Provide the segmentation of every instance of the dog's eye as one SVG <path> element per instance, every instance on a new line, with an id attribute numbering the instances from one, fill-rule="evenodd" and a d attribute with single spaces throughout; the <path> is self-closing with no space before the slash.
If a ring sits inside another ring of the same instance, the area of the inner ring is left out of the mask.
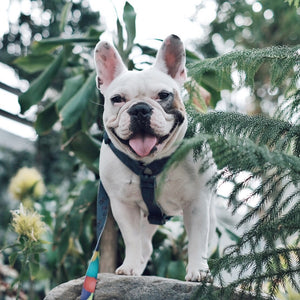
<path id="1" fill-rule="evenodd" d="M 113 104 L 118 103 L 120 103 L 125 102 L 125 98 L 118 94 L 119 95 L 114 95 L 116 96 L 111 97 L 111 101 Z"/>
<path id="2" fill-rule="evenodd" d="M 158 96 L 160 100 L 167 100 L 174 95 L 170 92 L 166 91 L 162 91 L 158 93 Z"/>

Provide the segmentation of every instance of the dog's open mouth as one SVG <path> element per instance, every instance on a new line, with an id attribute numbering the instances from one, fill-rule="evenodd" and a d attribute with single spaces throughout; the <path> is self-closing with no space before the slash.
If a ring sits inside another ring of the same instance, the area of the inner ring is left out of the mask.
<path id="1" fill-rule="evenodd" d="M 155 135 L 148 133 L 139 133 L 134 135 L 127 140 L 124 140 L 120 138 L 115 134 L 122 143 L 130 147 L 131 150 L 140 157 L 145 157 L 157 150 L 157 146 L 165 141 L 169 136 L 169 134 L 166 135 L 162 137 L 159 137 Z"/>
<path id="2" fill-rule="evenodd" d="M 148 156 L 158 143 L 158 139 L 156 136 L 148 134 L 138 134 L 129 139 L 129 145 L 135 153 L 141 157 L 143 157 Z"/>

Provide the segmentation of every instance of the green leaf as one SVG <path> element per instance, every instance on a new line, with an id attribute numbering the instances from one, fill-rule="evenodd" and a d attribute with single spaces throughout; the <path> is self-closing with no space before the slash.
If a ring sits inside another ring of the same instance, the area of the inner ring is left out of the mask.
<path id="1" fill-rule="evenodd" d="M 225 229 L 225 230 L 231 240 L 237 243 L 242 239 L 232 231 L 226 228 Z"/>
<path id="2" fill-rule="evenodd" d="M 148 55 L 152 57 L 155 57 L 157 53 L 157 50 L 148 46 L 145 46 L 140 44 L 136 44 L 136 46 L 138 46 L 141 50 L 144 55 Z"/>
<path id="3" fill-rule="evenodd" d="M 299 0 L 298 0 L 285 0 L 285 2 L 288 2 L 290 6 L 294 5 L 296 9 L 297 7 L 298 9 L 300 2 Z"/>
<path id="4" fill-rule="evenodd" d="M 123 55 L 124 50 L 123 48 L 124 42 L 123 31 L 122 26 L 118 17 L 117 21 L 117 25 L 118 41 L 118 45 L 117 47 L 119 52 L 123 59 L 124 59 L 124 53 Z"/>
<path id="5" fill-rule="evenodd" d="M 31 74 L 36 72 L 43 71 L 48 65 L 52 63 L 54 59 L 52 55 L 48 54 L 33 54 L 29 55 L 17 58 L 13 63 L 26 72 Z"/>
<path id="6" fill-rule="evenodd" d="M 48 54 L 52 54 L 62 45 L 58 44 L 44 44 L 40 42 L 42 41 L 34 41 L 31 46 L 31 55 L 37 55 Z"/>
<path id="7" fill-rule="evenodd" d="M 83 111 L 86 107 L 90 98 L 94 92 L 95 86 L 95 79 L 96 73 L 92 72 L 84 84 L 80 89 L 68 102 L 59 113 L 60 118 L 64 127 L 69 128 L 77 121 L 78 121 Z"/>
<path id="8" fill-rule="evenodd" d="M 82 220 L 83 216 L 82 216 L 90 206 L 93 201 L 96 200 L 97 195 L 98 183 L 95 181 L 87 181 L 84 187 L 81 191 L 79 196 L 75 199 L 71 210 L 70 211 L 70 220 L 68 225 L 71 229 L 71 232 L 75 233 L 76 237 L 79 234 Z"/>
<path id="9" fill-rule="evenodd" d="M 183 261 L 179 260 L 180 261 L 171 261 L 168 266 L 167 273 L 167 277 L 172 278 L 178 279 L 180 280 L 184 280 L 185 278 L 186 271 L 185 270 L 185 266 Z"/>
<path id="10" fill-rule="evenodd" d="M 198 59 L 200 59 L 198 55 L 193 52 L 190 51 L 186 49 L 186 59 L 187 63 L 190 63 L 195 62 L 200 60 Z"/>
<path id="11" fill-rule="evenodd" d="M 52 128 L 54 124 L 58 121 L 58 115 L 56 109 L 55 103 L 51 103 L 51 104 L 47 106 L 44 110 L 37 115 L 37 118 L 34 126 L 36 131 L 39 135 L 43 135 L 48 133 Z"/>
<path id="12" fill-rule="evenodd" d="M 91 26 L 90 28 L 89 26 L 89 29 L 87 33 L 87 37 L 90 38 L 95 38 L 99 40 L 100 35 L 105 31 L 102 31 L 98 29 Z"/>
<path id="13" fill-rule="evenodd" d="M 53 52 L 58 46 L 65 45 L 71 45 L 80 43 L 81 44 L 85 44 L 90 47 L 94 47 L 95 45 L 99 40 L 99 36 L 73 36 L 70 38 L 65 38 L 57 37 L 46 39 L 44 39 L 38 42 L 33 42 L 31 49 L 34 54 L 49 53 Z"/>
<path id="14" fill-rule="evenodd" d="M 96 174 L 98 173 L 99 157 L 100 150 L 101 144 L 86 133 L 81 131 L 74 135 L 64 146 L 65 149 L 74 152 L 76 156 L 84 162 L 87 166 L 90 169 Z"/>
<path id="15" fill-rule="evenodd" d="M 74 36 L 71 38 L 51 38 L 42 40 L 38 42 L 41 45 L 50 45 L 55 46 L 68 44 L 75 43 L 84 43 L 96 45 L 95 44 L 99 41 L 99 37 L 92 37 Z"/>
<path id="16" fill-rule="evenodd" d="M 127 54 L 131 51 L 136 34 L 136 28 L 135 24 L 136 20 L 136 14 L 133 7 L 127 2 L 126 2 L 124 7 L 123 16 L 123 20 L 124 20 L 127 33 L 127 45 L 126 52 Z"/>
<path id="17" fill-rule="evenodd" d="M 170 247 L 164 247 L 164 248 L 154 251 L 158 253 L 154 253 L 152 260 L 153 260 L 153 264 L 155 265 L 156 271 L 157 276 L 164 277 L 166 276 L 168 266 L 169 262 L 171 259 L 172 251 Z"/>
<path id="18" fill-rule="evenodd" d="M 63 49 L 55 59 L 45 70 L 39 77 L 34 80 L 29 88 L 26 92 L 19 96 L 19 101 L 21 108 L 21 113 L 23 113 L 29 109 L 33 105 L 39 102 L 42 98 L 46 90 L 62 65 L 64 57 L 64 51 Z"/>
<path id="19" fill-rule="evenodd" d="M 57 245 L 57 249 L 58 249 L 57 253 L 58 261 L 61 263 L 63 263 L 64 257 L 67 251 L 69 246 L 70 230 L 66 228 L 65 228 L 62 233 L 61 233 L 59 242 Z"/>
<path id="20" fill-rule="evenodd" d="M 68 16 L 71 11 L 72 5 L 74 3 L 70 2 L 67 2 L 64 6 L 61 14 L 61 18 L 59 26 L 59 31 L 62 32 L 63 32 L 66 24 L 68 20 Z"/>
<path id="21" fill-rule="evenodd" d="M 56 105 L 57 110 L 60 111 L 64 106 L 75 94 L 81 87 L 84 84 L 85 78 L 83 74 L 80 74 L 65 80 L 63 89 L 60 98 L 57 100 Z"/>
<path id="22" fill-rule="evenodd" d="M 15 263 L 18 256 L 18 252 L 13 252 L 9 257 L 9 262 L 10 266 L 12 266 L 13 267 Z"/>
<path id="23" fill-rule="evenodd" d="M 37 259 L 37 257 L 35 257 L 35 260 L 32 260 L 29 261 L 29 266 L 31 277 L 36 277 L 37 273 L 38 274 L 40 266 L 39 261 L 36 260 Z"/>

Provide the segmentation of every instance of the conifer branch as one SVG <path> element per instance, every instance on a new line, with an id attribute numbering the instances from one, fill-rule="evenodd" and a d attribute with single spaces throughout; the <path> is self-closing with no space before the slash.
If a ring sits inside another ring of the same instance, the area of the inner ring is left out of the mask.
<path id="1" fill-rule="evenodd" d="M 247 49 L 239 51 L 235 51 L 216 58 L 206 59 L 189 65 L 189 74 L 198 81 L 201 82 L 204 76 L 214 74 L 219 80 L 219 89 L 221 89 L 225 80 L 231 79 L 232 68 L 236 69 L 240 75 L 240 81 L 239 86 L 243 85 L 248 86 L 254 89 L 254 76 L 263 63 L 269 63 L 271 66 L 270 70 L 271 86 L 273 88 L 282 84 L 286 79 L 290 78 L 291 80 L 286 91 L 290 91 L 296 88 L 297 79 L 299 79 L 300 61 L 299 45 L 292 47 L 286 47 L 280 46 L 261 49 Z"/>

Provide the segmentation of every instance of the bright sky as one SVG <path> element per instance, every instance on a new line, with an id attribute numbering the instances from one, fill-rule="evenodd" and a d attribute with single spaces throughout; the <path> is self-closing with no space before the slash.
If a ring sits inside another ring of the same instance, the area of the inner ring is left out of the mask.
<path id="1" fill-rule="evenodd" d="M 168 0 L 151 0 L 146 1 L 134 0 L 129 0 L 129 2 L 134 8 L 137 14 L 136 25 L 137 31 L 136 42 L 148 42 L 156 38 L 163 39 L 170 34 L 174 33 L 181 37 L 186 42 L 191 39 L 199 38 L 203 38 L 205 33 L 202 25 L 208 25 L 216 16 L 216 3 L 212 0 L 203 1 L 201 8 L 196 18 L 197 22 L 193 22 L 191 19 L 195 13 L 195 8 L 201 1 L 197 0 L 180 1 Z M 126 0 L 89 0 L 92 9 L 96 11 L 100 11 L 101 16 L 107 25 L 109 31 L 115 31 L 116 23 L 116 12 L 121 18 L 125 1 Z"/>
<path id="2" fill-rule="evenodd" d="M 216 6 L 214 0 L 208 0 L 204 1 L 197 16 L 194 16 L 196 5 L 199 5 L 199 0 L 180 1 L 168 0 L 153 0 L 149 1 L 129 0 L 137 14 L 136 27 L 137 31 L 136 42 L 148 45 L 154 47 L 159 47 L 158 43 L 153 39 L 163 39 L 170 34 L 177 34 L 187 45 L 190 40 L 200 39 L 205 36 L 205 26 L 209 24 L 215 17 Z M 89 0 L 92 10 L 100 12 L 102 22 L 106 24 L 107 28 L 107 32 L 103 35 L 103 39 L 111 40 L 116 31 L 116 22 L 117 14 L 122 17 L 125 0 Z M 31 2 L 28 0 L 0 0 L 0 37 L 8 30 L 8 21 L 15 22 L 21 10 L 24 14 L 30 12 Z M 35 135 L 34 129 L 0 117 L 0 127 L 9 131 L 27 138 L 34 139 Z M 5 66 L 0 64 L 0 81 L 12 86 L 25 90 L 29 86 L 24 81 L 20 82 L 14 72 Z M 18 114 L 20 110 L 16 96 L 0 90 L 0 108 L 8 111 L 14 114 Z M 8 5 L 11 1 L 11 6 Z M 193 21 L 190 19 L 194 17 Z"/>

